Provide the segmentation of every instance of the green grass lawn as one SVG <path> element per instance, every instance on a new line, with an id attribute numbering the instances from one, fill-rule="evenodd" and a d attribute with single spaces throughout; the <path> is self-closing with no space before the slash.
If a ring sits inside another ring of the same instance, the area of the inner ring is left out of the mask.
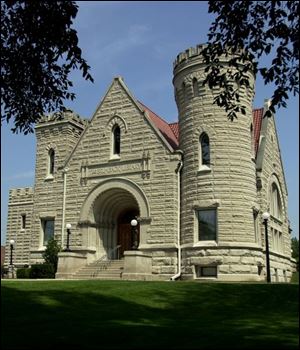
<path id="1" fill-rule="evenodd" d="M 1 322 L 1 335 L 2 349 L 160 349 L 298 349 L 298 284 L 246 284 L 179 282 L 140 282 L 118 281 L 2 281 Z"/>

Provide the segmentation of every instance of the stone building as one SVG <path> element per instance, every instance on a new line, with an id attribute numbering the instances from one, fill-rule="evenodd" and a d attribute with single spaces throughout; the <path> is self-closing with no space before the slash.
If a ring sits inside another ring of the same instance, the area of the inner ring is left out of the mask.
<path id="1" fill-rule="evenodd" d="M 240 91 L 241 99 L 247 107 L 246 114 L 231 122 L 227 120 L 225 112 L 212 103 L 215 91 L 203 86 L 204 68 L 200 53 L 203 46 L 199 45 L 179 54 L 174 63 L 174 79 L 175 97 L 179 113 L 179 122 L 169 124 L 136 99 L 120 77 L 115 78 L 90 120 L 85 120 L 68 110 L 61 120 L 51 116 L 43 118 L 35 128 L 37 141 L 35 179 L 34 188 L 11 189 L 9 200 L 7 240 L 15 239 L 15 267 L 43 262 L 42 253 L 49 238 L 53 237 L 65 248 L 69 239 L 69 250 L 59 253 L 59 264 L 57 278 L 79 278 L 85 276 L 101 278 L 100 270 L 109 271 L 109 265 L 123 268 L 117 277 L 125 279 L 214 279 L 224 281 L 260 281 L 265 279 L 266 268 L 265 233 L 261 214 L 267 210 L 271 214 L 268 224 L 271 274 L 274 281 L 289 281 L 294 267 L 291 252 L 287 202 L 287 192 L 274 118 L 262 118 L 268 107 L 268 100 L 263 108 L 253 110 L 254 78 L 250 75 L 251 87 Z M 131 227 L 131 219 L 137 219 L 137 227 Z M 68 234 L 66 224 L 72 224 Z"/>

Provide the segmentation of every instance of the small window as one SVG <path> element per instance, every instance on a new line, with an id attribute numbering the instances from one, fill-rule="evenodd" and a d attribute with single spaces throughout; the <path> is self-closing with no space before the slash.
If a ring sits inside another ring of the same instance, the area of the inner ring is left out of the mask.
<path id="1" fill-rule="evenodd" d="M 254 157 L 255 155 L 255 146 L 254 133 L 253 126 L 251 123 L 250 129 L 251 145 L 251 156 Z"/>
<path id="2" fill-rule="evenodd" d="M 186 101 L 186 86 L 184 82 L 182 84 L 182 92 L 183 100 Z"/>
<path id="3" fill-rule="evenodd" d="M 254 231 L 254 235 L 255 241 L 256 243 L 260 243 L 260 231 L 259 227 L 258 212 L 257 210 L 253 210 L 253 215 Z"/>
<path id="4" fill-rule="evenodd" d="M 217 277 L 217 267 L 215 266 L 195 266 L 196 270 L 196 277 Z"/>
<path id="5" fill-rule="evenodd" d="M 200 167 L 204 165 L 209 166 L 210 166 L 210 149 L 209 138 L 207 134 L 206 133 L 202 133 L 200 137 Z"/>
<path id="6" fill-rule="evenodd" d="M 198 97 L 199 95 L 198 82 L 196 78 L 193 78 L 193 89 L 194 97 Z"/>
<path id="7" fill-rule="evenodd" d="M 286 270 L 283 270 L 284 283 L 285 282 L 287 282 L 287 277 Z"/>
<path id="8" fill-rule="evenodd" d="M 48 162 L 49 160 L 48 169 L 48 173 L 49 175 L 53 175 L 54 174 L 55 158 L 55 151 L 52 149 L 50 149 L 48 155 Z"/>
<path id="9" fill-rule="evenodd" d="M 121 131 L 119 126 L 117 124 L 113 129 L 113 155 L 120 155 L 121 141 Z"/>
<path id="10" fill-rule="evenodd" d="M 52 219 L 43 219 L 42 221 L 43 239 L 43 245 L 46 246 L 48 242 L 51 238 L 54 238 L 54 220 Z"/>
<path id="11" fill-rule="evenodd" d="M 21 229 L 26 229 L 26 214 L 22 214 L 21 217 Z"/>
<path id="12" fill-rule="evenodd" d="M 208 209 L 206 210 L 199 210 L 197 211 L 198 221 L 198 237 L 199 241 L 214 240 L 216 240 L 216 230 L 217 226 L 216 219 L 216 210 L 214 209 Z"/>

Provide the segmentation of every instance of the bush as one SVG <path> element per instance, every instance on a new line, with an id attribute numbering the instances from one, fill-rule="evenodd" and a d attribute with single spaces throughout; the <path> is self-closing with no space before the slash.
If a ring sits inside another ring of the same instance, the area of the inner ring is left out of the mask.
<path id="1" fill-rule="evenodd" d="M 30 271 L 30 278 L 36 279 L 37 278 L 55 278 L 55 272 L 54 268 L 52 264 L 34 264 L 36 265 L 32 265 Z"/>
<path id="2" fill-rule="evenodd" d="M 299 285 L 299 272 L 297 271 L 298 272 L 294 272 L 291 279 L 291 283 L 298 283 Z"/>
<path id="3" fill-rule="evenodd" d="M 45 259 L 45 263 L 48 264 L 52 264 L 54 268 L 54 272 L 58 271 L 57 270 L 58 260 L 58 254 L 61 250 L 61 248 L 57 242 L 54 238 L 51 238 L 47 243 L 46 249 L 43 254 L 43 258 Z"/>
<path id="4" fill-rule="evenodd" d="M 16 273 L 17 279 L 22 279 L 20 278 L 26 279 L 30 278 L 30 270 L 32 269 L 28 268 L 18 268 Z"/>
<path id="5" fill-rule="evenodd" d="M 7 268 L 3 266 L 1 266 L 1 278 L 3 278 L 7 276 L 8 272 L 8 268 Z"/>

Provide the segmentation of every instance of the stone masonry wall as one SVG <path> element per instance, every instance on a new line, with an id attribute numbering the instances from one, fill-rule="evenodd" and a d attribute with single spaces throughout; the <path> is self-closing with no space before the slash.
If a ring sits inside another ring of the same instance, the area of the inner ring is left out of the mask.
<path id="1" fill-rule="evenodd" d="M 258 192 L 261 212 L 270 211 L 270 187 L 273 180 L 276 179 L 279 184 L 281 195 L 281 199 L 283 208 L 282 212 L 283 216 L 281 221 L 275 219 L 271 217 L 269 220 L 269 230 L 268 228 L 270 252 L 272 259 L 283 259 L 288 262 L 291 257 L 291 237 L 289 231 L 287 189 L 286 185 L 278 140 L 274 117 L 263 120 L 262 129 L 262 136 L 265 140 L 260 144 L 258 157 L 264 156 L 263 157 L 262 163 L 258 164 L 258 177 L 261 182 L 261 188 Z M 282 251 L 275 250 L 271 235 L 270 226 L 278 227 L 283 235 L 283 242 Z M 265 239 L 264 226 L 261 224 L 261 232 L 263 245 L 265 248 Z M 292 263 L 290 262 L 290 269 L 294 268 Z M 282 273 L 283 268 L 281 267 L 278 273 Z"/>
<path id="2" fill-rule="evenodd" d="M 31 238 L 33 203 L 33 189 L 29 187 L 24 188 L 18 188 L 10 190 L 9 194 L 8 215 L 6 237 L 5 262 L 6 266 L 10 264 L 10 246 L 9 241 L 13 239 L 15 242 L 13 253 L 13 264 L 18 267 L 29 265 L 30 249 Z M 22 215 L 26 215 L 26 223 L 24 230 L 22 227 Z"/>
<path id="3" fill-rule="evenodd" d="M 34 196 L 34 210 L 32 230 L 31 255 L 32 262 L 41 261 L 41 253 L 44 249 L 42 242 L 42 237 L 41 218 L 55 218 L 55 237 L 61 245 L 62 223 L 63 189 L 63 171 L 62 167 L 68 155 L 70 154 L 86 124 L 79 117 L 74 115 L 69 111 L 62 120 L 55 120 L 50 117 L 46 118 L 39 123 L 36 128 L 37 145 L 35 177 Z M 54 176 L 48 176 L 48 152 L 52 147 L 55 152 Z M 63 241 L 63 246 L 66 244 Z"/>
<path id="4" fill-rule="evenodd" d="M 136 105 L 126 87 L 120 78 L 116 78 L 103 100 L 91 122 L 89 127 L 85 132 L 67 165 L 69 169 L 67 183 L 66 214 L 66 221 L 73 224 L 71 243 L 72 247 L 81 247 L 83 243 L 82 230 L 77 226 L 82 206 L 88 195 L 98 184 L 109 178 L 120 177 L 131 181 L 142 189 L 149 203 L 151 221 L 143 249 L 159 247 L 163 249 L 171 246 L 176 251 L 175 247 L 178 229 L 178 190 L 177 175 L 175 171 L 180 158 L 178 154 L 173 154 L 157 135 L 150 123 Z M 121 126 L 121 152 L 120 159 L 111 159 L 111 131 L 115 121 Z M 143 158 L 145 154 L 149 156 L 148 163 L 148 170 L 145 174 L 142 170 Z M 160 264 L 170 266 L 170 261 Z M 162 272 L 158 266 L 156 271 Z"/>
<path id="5" fill-rule="evenodd" d="M 198 230 L 195 209 L 200 208 L 217 207 L 217 238 L 218 244 L 234 242 L 247 243 L 255 243 L 255 239 L 253 219 L 253 207 L 257 207 L 255 180 L 255 165 L 253 159 L 250 127 L 252 122 L 253 77 L 250 75 L 250 86 L 248 90 L 240 89 L 241 100 L 246 106 L 246 116 L 240 115 L 234 122 L 228 121 L 224 110 L 213 104 L 213 99 L 218 91 L 217 89 L 212 91 L 207 87 L 202 86 L 205 68 L 198 51 L 192 48 L 178 56 L 174 64 L 174 86 L 179 113 L 180 147 L 184 153 L 184 165 L 182 173 L 182 209 L 181 213 L 182 221 L 181 231 L 182 235 L 182 243 L 186 246 L 193 246 L 198 240 Z M 202 132 L 208 133 L 210 144 L 210 155 L 211 163 L 209 169 L 202 170 L 199 166 L 199 139 Z M 193 79 L 197 78 L 197 92 L 195 96 L 193 89 Z"/>

